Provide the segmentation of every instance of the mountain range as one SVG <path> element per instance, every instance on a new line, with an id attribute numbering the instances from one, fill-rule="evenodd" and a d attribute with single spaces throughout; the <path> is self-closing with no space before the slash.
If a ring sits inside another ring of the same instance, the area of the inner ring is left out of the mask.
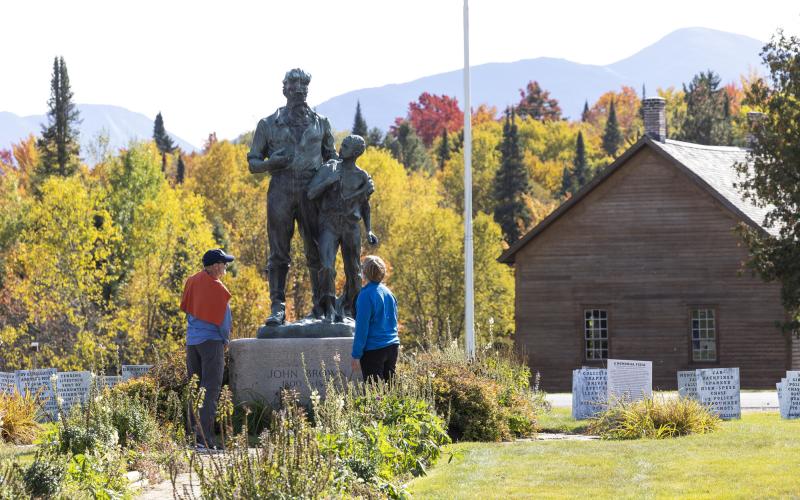
<path id="1" fill-rule="evenodd" d="M 586 100 L 591 106 L 602 93 L 611 90 L 619 90 L 622 85 L 632 86 L 640 93 L 643 85 L 648 95 L 655 95 L 657 88 L 680 87 L 682 83 L 688 83 L 696 73 L 710 69 L 719 74 L 723 83 L 738 82 L 740 75 L 747 74 L 754 69 L 764 73 L 759 56 L 763 43 L 750 37 L 704 28 L 687 28 L 674 31 L 653 44 L 626 58 L 608 65 L 581 64 L 562 59 L 543 57 L 506 63 L 489 63 L 471 67 L 471 89 L 473 109 L 482 104 L 494 105 L 500 110 L 520 101 L 519 89 L 525 88 L 528 81 L 535 80 L 559 102 L 564 116 L 574 118 L 579 117 Z M 316 110 L 330 119 L 335 130 L 345 130 L 352 126 L 357 101 L 361 104 L 363 116 L 370 127 L 376 126 L 384 130 L 394 123 L 395 117 L 406 115 L 409 103 L 416 100 L 421 93 L 445 94 L 457 98 L 463 106 L 463 77 L 461 69 L 425 77 L 409 82 L 356 90 L 334 97 L 316 106 Z"/>
<path id="2" fill-rule="evenodd" d="M 116 106 L 111 105 L 77 104 L 81 119 L 79 140 L 81 145 L 82 155 L 89 151 L 89 145 L 94 142 L 100 133 L 105 132 L 109 138 L 109 146 L 112 151 L 125 146 L 132 140 L 150 140 L 153 134 L 154 118 Z M 41 124 L 47 122 L 46 115 L 19 116 L 9 112 L 0 112 L 0 149 L 10 148 L 11 144 L 25 138 L 32 133 L 38 136 L 41 132 Z M 173 134 L 168 132 L 178 147 L 187 152 L 196 151 L 196 147 Z"/>
<path id="3" fill-rule="evenodd" d="M 654 95 L 657 88 L 678 87 L 687 82 L 698 72 L 712 69 L 720 75 L 723 83 L 738 81 L 740 76 L 754 70 L 765 73 L 758 56 L 763 43 L 750 37 L 704 28 L 687 28 L 674 31 L 653 44 L 626 58 L 608 65 L 581 64 L 562 59 L 543 57 L 506 63 L 491 63 L 472 66 L 471 73 L 473 109 L 481 104 L 495 106 L 500 110 L 519 101 L 519 89 L 524 88 L 528 81 L 535 80 L 559 101 L 564 117 L 578 118 L 586 100 L 591 105 L 603 93 L 626 85 L 634 87 L 640 93 L 643 85 L 648 95 Z M 456 98 L 463 104 L 462 70 L 458 70 L 429 76 L 409 82 L 351 91 L 327 100 L 316 106 L 316 110 L 329 118 L 336 130 L 348 130 L 352 125 L 357 101 L 361 103 L 362 112 L 369 126 L 387 130 L 398 116 L 405 116 L 410 102 L 417 100 L 421 93 L 445 94 Z M 88 147 L 102 130 L 108 132 L 111 150 L 126 146 L 132 139 L 151 139 L 154 118 L 113 105 L 78 104 L 82 120 L 80 127 L 81 150 L 86 154 Z M 32 133 L 38 135 L 47 117 L 43 115 L 21 117 L 9 112 L 0 112 L 0 150 L 7 147 Z M 186 152 L 198 150 L 195 146 L 170 132 L 177 145 Z"/>

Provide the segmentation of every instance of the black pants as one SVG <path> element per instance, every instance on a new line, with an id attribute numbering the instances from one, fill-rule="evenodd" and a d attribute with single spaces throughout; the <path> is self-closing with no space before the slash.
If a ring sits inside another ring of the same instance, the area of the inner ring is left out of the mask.
<path id="1" fill-rule="evenodd" d="M 365 381 L 370 379 L 389 380 L 394 376 L 396 363 L 398 356 L 399 344 L 394 344 L 383 348 L 364 352 L 360 361 L 362 375 Z"/>
<path id="2" fill-rule="evenodd" d="M 199 379 L 199 385 L 205 389 L 205 395 L 203 404 L 199 411 L 200 426 L 197 426 L 192 414 L 190 421 L 198 443 L 210 446 L 217 446 L 214 424 L 218 399 L 220 394 L 224 369 L 224 345 L 222 341 L 209 340 L 197 345 L 187 345 L 187 369 L 189 378 L 196 374 Z"/>

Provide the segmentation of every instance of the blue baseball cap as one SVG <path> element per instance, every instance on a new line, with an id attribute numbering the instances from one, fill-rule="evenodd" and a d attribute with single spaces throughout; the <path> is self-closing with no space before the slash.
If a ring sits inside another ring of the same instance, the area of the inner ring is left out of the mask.
<path id="1" fill-rule="evenodd" d="M 214 264 L 222 262 L 227 263 L 233 262 L 236 259 L 232 256 L 227 254 L 221 249 L 213 249 L 206 252 L 203 256 L 202 260 L 204 267 L 210 266 Z"/>

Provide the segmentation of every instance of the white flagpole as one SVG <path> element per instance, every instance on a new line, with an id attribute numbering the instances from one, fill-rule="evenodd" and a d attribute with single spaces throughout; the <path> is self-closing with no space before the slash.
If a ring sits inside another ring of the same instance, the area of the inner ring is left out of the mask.
<path id="1" fill-rule="evenodd" d="M 464 222 L 465 236 L 464 240 L 465 256 L 465 335 L 467 356 L 471 359 L 475 353 L 474 306 L 473 253 L 472 202 L 472 163 L 471 103 L 470 88 L 469 42 L 469 15 L 468 0 L 464 0 L 464 94 L 465 100 L 464 111 Z"/>

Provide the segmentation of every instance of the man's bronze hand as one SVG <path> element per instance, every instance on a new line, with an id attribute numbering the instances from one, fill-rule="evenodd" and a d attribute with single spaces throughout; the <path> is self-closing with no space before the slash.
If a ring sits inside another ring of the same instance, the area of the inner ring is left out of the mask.
<path id="1" fill-rule="evenodd" d="M 293 157 L 292 153 L 286 153 L 285 149 L 280 149 L 272 154 L 267 160 L 266 164 L 269 171 L 275 171 L 280 170 L 287 167 L 292 163 Z"/>
<path id="2" fill-rule="evenodd" d="M 378 244 L 379 240 L 378 238 L 373 232 L 369 231 L 367 236 L 367 240 L 370 245 L 374 246 Z"/>

